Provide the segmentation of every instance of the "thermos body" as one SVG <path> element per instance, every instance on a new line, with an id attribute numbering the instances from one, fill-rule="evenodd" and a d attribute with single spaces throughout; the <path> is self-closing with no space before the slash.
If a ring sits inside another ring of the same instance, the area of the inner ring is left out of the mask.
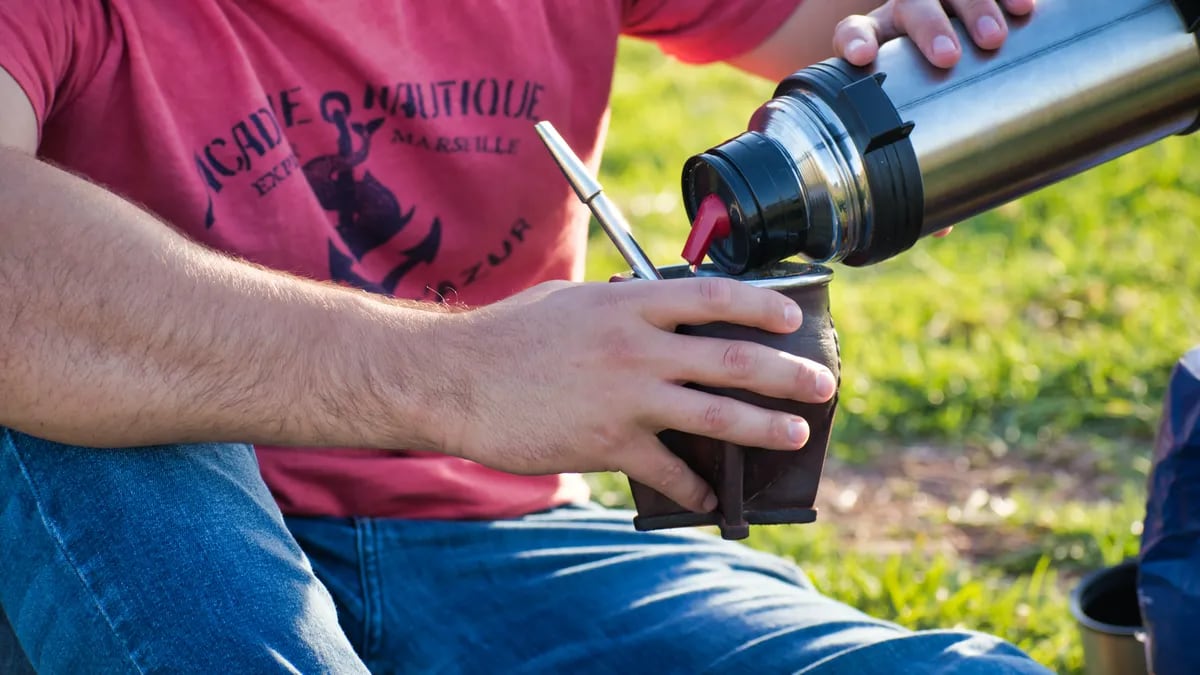
<path id="1" fill-rule="evenodd" d="M 1185 31 L 1179 14 L 1171 0 L 1041 0 L 1035 14 L 1017 21 L 1005 46 L 993 53 L 965 49 L 962 61 L 950 72 L 931 68 L 910 41 L 884 46 L 875 69 L 888 73 L 882 86 L 904 120 L 914 121 L 911 138 L 924 183 L 924 235 L 1160 139 L 1186 131 L 1196 122 L 1200 105 L 1200 54 L 1195 37 Z M 960 34 L 961 44 L 970 44 L 969 35 Z"/>
<path id="2" fill-rule="evenodd" d="M 683 173 L 684 201 L 691 217 L 714 194 L 728 212 L 729 231 L 708 250 L 712 260 L 728 272 L 737 274 L 799 254 L 812 261 L 863 265 L 877 263 L 911 247 L 916 239 L 1168 136 L 1194 131 L 1200 114 L 1200 47 L 1192 30 L 1200 13 L 1200 0 L 1040 0 L 1031 16 L 1010 19 L 1009 38 L 996 51 L 979 50 L 956 20 L 964 55 L 954 68 L 943 70 L 930 65 L 912 42 L 904 37 L 885 44 L 869 70 L 833 58 L 792 74 L 751 118 L 748 131 L 688 160 Z"/>

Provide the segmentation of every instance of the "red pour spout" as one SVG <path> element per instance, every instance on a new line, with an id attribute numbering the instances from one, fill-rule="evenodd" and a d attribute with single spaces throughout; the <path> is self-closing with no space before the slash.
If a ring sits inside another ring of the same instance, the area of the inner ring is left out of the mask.
<path id="1" fill-rule="evenodd" d="M 706 256 L 714 240 L 723 239 L 729 236 L 731 231 L 728 209 L 718 195 L 712 194 L 703 199 L 699 206 L 688 238 L 683 249 L 682 256 L 694 268 L 699 266 Z"/>

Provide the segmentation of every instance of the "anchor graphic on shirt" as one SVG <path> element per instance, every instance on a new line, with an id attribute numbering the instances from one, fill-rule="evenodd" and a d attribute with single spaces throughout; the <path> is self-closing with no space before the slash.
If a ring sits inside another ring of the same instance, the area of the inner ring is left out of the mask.
<path id="1" fill-rule="evenodd" d="M 337 213 L 336 232 L 351 255 L 344 254 L 332 240 L 328 242 L 331 279 L 373 292 L 393 294 L 404 276 L 419 265 L 433 263 L 440 246 L 441 222 L 435 217 L 427 234 L 417 245 L 399 252 L 405 259 L 392 268 L 381 281 L 371 281 L 353 269 L 369 253 L 387 244 L 412 221 L 416 207 L 403 211 L 395 195 L 367 170 L 358 180 L 354 170 L 367 159 L 372 137 L 384 122 L 382 117 L 364 123 L 351 123 L 346 114 L 350 107 L 348 97 L 336 91 L 322 98 L 322 117 L 338 129 L 338 153 L 319 156 L 307 162 L 302 170 L 322 208 Z"/>

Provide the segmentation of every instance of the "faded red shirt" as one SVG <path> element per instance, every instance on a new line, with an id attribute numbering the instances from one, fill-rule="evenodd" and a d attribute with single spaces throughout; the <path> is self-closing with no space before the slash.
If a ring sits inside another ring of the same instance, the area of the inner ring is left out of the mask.
<path id="1" fill-rule="evenodd" d="M 270 267 L 412 299 L 452 298 L 479 306 L 546 280 L 581 278 L 588 219 L 533 133 L 533 122 L 548 118 L 592 167 L 599 160 L 618 36 L 623 33 L 651 38 L 684 61 L 728 59 L 762 42 L 800 0 L 478 0 L 470 2 L 351 0 L 0 0 L 0 63 L 25 90 L 40 120 L 41 154 L 141 204 L 193 239 Z M 513 476 L 453 457 L 414 452 L 258 447 L 262 474 L 286 514 L 503 519 L 587 497 L 580 476 Z"/>

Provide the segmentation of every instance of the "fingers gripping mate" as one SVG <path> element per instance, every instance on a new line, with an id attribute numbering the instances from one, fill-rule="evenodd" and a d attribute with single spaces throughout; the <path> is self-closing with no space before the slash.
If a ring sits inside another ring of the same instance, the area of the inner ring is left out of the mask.
<path id="1" fill-rule="evenodd" d="M 805 404 L 822 404 L 832 399 L 836 380 L 828 368 L 811 360 L 745 338 L 750 328 L 776 337 L 792 334 L 801 327 L 801 313 L 796 303 L 780 293 L 727 279 L 691 278 L 668 281 L 579 284 L 535 288 L 479 311 L 449 317 L 470 324 L 466 331 L 479 337 L 466 347 L 477 353 L 469 410 L 464 410 L 454 453 L 512 473 L 533 473 L 619 470 L 691 510 L 712 511 L 714 497 L 708 484 L 655 437 L 666 429 L 750 447 L 794 452 L 807 444 L 812 431 L 800 415 L 723 396 L 713 391 L 733 390 Z M 735 326 L 739 339 L 688 334 L 680 326 Z M 526 420 L 521 410 L 541 410 Z"/>

